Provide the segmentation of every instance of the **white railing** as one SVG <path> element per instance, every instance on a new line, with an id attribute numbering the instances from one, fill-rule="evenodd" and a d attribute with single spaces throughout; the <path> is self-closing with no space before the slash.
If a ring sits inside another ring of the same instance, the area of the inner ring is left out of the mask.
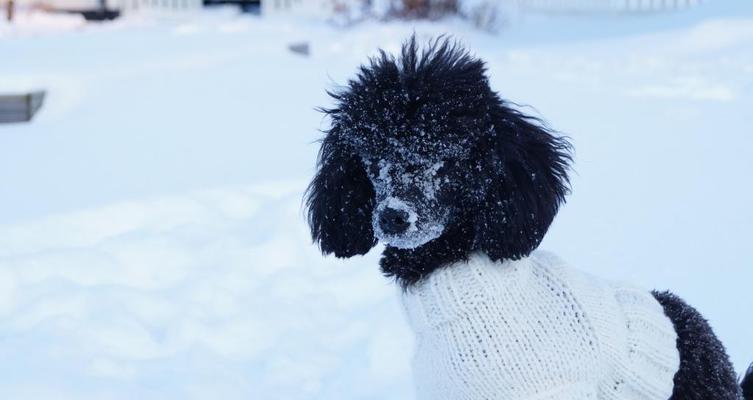
<path id="1" fill-rule="evenodd" d="M 107 8 L 127 12 L 139 10 L 172 11 L 196 10 L 202 8 L 203 5 L 202 0 L 105 0 Z M 15 0 L 17 6 L 30 8 L 37 7 L 58 9 L 65 10 L 77 10 L 98 9 L 101 5 L 100 0 Z M 0 5 L 5 3 L 0 0 Z"/>
<path id="2" fill-rule="evenodd" d="M 196 10 L 202 8 L 203 4 L 202 0 L 107 0 L 108 7 L 119 9 L 124 12 L 139 11 L 139 10 L 168 11 L 185 11 Z"/>
<path id="3" fill-rule="evenodd" d="M 690 8 L 701 3 L 701 0 L 519 0 L 519 5 L 522 10 L 527 11 L 550 13 L 633 13 L 667 11 L 680 10 Z"/>
<path id="4" fill-rule="evenodd" d="M 325 14 L 331 11 L 333 2 L 330 0 L 262 0 L 262 13 L 266 14 L 275 13 L 290 13 L 316 15 Z"/>

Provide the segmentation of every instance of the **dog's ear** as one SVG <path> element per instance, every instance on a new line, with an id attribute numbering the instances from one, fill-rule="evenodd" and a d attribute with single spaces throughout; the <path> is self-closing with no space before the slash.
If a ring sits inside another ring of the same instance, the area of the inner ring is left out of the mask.
<path id="1" fill-rule="evenodd" d="M 483 167 L 483 192 L 478 196 L 480 202 L 477 206 L 475 247 L 495 260 L 524 258 L 537 247 L 543 238 L 570 188 L 567 174 L 571 160 L 571 146 L 565 138 L 557 137 L 538 120 L 500 103 L 494 116 L 494 127 L 487 138 L 480 162 Z"/>
<path id="2" fill-rule="evenodd" d="M 321 250 L 324 254 L 334 253 L 336 257 L 350 257 L 368 252 L 376 243 L 372 226 L 375 192 L 359 157 L 337 141 L 337 130 L 335 126 L 322 142 L 317 166 L 318 170 L 306 193 L 306 203 L 308 214 L 308 220 L 313 240 L 318 243 Z"/>

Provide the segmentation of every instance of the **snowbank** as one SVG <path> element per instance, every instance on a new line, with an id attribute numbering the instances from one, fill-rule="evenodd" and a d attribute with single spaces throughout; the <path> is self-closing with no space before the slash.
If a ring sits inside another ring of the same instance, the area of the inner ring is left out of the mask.
<path id="1" fill-rule="evenodd" d="M 89 398 L 287 398 L 294 399 L 351 397 L 360 398 L 409 397 L 406 349 L 409 338 L 401 319 L 392 287 L 380 277 L 375 267 L 376 253 L 355 262 L 363 267 L 320 257 L 301 222 L 300 203 L 302 182 L 277 184 L 210 190 L 178 196 L 118 204 L 5 228 L 0 235 L 3 253 L 0 262 L 0 316 L 3 328 L 2 356 L 12 372 L 0 375 L 0 386 L 8 398 Z"/>

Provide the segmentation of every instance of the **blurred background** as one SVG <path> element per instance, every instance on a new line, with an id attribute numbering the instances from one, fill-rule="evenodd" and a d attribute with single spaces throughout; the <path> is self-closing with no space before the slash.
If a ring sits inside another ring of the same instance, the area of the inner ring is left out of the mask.
<path id="1" fill-rule="evenodd" d="M 333 104 L 324 91 L 344 84 L 378 47 L 393 52 L 414 32 L 420 40 L 450 33 L 487 61 L 493 89 L 572 138 L 576 150 L 572 193 L 541 247 L 556 252 L 574 266 L 611 279 L 630 281 L 648 288 L 671 289 L 700 310 L 711 322 L 741 374 L 753 358 L 753 253 L 751 249 L 753 136 L 753 2 L 746 0 L 383 0 L 0 0 L 0 392 L 5 399 L 413 399 L 410 374 L 411 337 L 398 304 L 395 285 L 380 275 L 377 264 L 381 248 L 350 260 L 325 259 L 310 242 L 300 197 L 314 171 L 318 139 L 328 123 L 314 108 Z"/>

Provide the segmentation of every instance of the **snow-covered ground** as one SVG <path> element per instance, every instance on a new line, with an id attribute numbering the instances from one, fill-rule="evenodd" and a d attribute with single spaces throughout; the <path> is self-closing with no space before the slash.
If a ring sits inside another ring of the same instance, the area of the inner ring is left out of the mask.
<path id="1" fill-rule="evenodd" d="M 506 98 L 533 106 L 557 129 L 572 137 L 577 151 L 572 193 L 542 246 L 581 268 L 609 278 L 628 280 L 649 288 L 672 289 L 702 311 L 715 327 L 740 371 L 752 360 L 753 256 L 751 252 L 753 143 L 753 13 L 716 6 L 673 15 L 589 18 L 527 18 L 495 36 L 474 31 L 462 22 L 363 24 L 344 31 L 310 19 L 244 17 L 225 11 L 173 18 L 143 15 L 104 25 L 86 25 L 71 19 L 55 22 L 27 15 L 19 27 L 0 23 L 0 92 L 47 88 L 47 103 L 32 124 L 0 126 L 0 387 L 3 398 L 108 399 L 218 398 L 287 399 L 412 399 L 409 366 L 411 339 L 396 300 L 395 287 L 377 272 L 378 248 L 363 257 L 344 261 L 321 257 L 310 241 L 301 208 L 301 194 L 313 172 L 319 131 L 327 125 L 314 107 L 330 104 L 323 90 L 344 82 L 377 46 L 393 51 L 414 30 L 421 39 L 449 31 L 488 61 L 493 86 Z M 288 44 L 310 40 L 312 53 L 308 59 L 289 52 Z"/>

